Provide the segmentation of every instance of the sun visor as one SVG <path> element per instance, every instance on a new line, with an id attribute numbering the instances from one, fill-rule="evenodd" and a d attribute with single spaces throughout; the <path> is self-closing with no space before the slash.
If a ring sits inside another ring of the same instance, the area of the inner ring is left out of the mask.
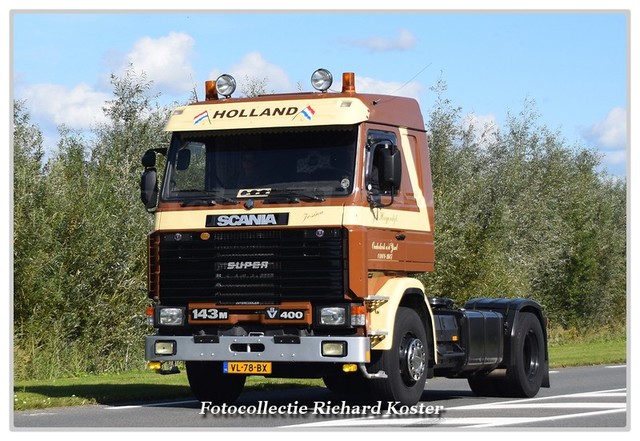
<path id="1" fill-rule="evenodd" d="M 287 127 L 302 127 L 332 125 L 351 125 L 369 120 L 369 109 L 360 100 L 352 98 L 325 98 L 320 100 L 286 100 L 243 102 L 206 103 L 176 108 L 172 113 L 165 128 L 166 131 L 195 131 Z"/>

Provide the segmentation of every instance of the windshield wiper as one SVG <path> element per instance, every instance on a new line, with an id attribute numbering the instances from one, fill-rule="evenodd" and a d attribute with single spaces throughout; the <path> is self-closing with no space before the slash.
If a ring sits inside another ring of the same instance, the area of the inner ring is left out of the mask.
<path id="1" fill-rule="evenodd" d="M 299 203 L 300 201 L 305 202 L 323 202 L 326 200 L 323 196 L 303 193 L 293 189 L 274 189 L 268 197 L 263 200 L 263 204 L 282 203 Z"/>
<path id="2" fill-rule="evenodd" d="M 229 198 L 222 196 L 216 195 L 216 192 L 205 192 L 199 191 L 199 193 L 208 195 L 204 197 L 200 196 L 195 196 L 188 199 L 183 200 L 181 204 L 182 207 L 189 206 L 204 206 L 227 205 L 234 205 L 238 203 L 236 199 Z"/>
<path id="3" fill-rule="evenodd" d="M 218 204 L 214 201 L 216 200 L 208 199 L 204 199 L 196 198 L 198 199 L 193 199 L 185 200 L 181 202 L 181 207 L 196 206 L 213 206 Z"/>

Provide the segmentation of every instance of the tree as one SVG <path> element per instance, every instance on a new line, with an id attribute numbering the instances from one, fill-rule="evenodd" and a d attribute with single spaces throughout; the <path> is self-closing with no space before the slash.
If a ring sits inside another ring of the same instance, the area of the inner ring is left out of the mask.
<path id="1" fill-rule="evenodd" d="M 434 89 L 437 96 L 428 124 L 434 186 L 436 262 L 434 273 L 421 276 L 431 296 L 451 297 L 461 303 L 472 297 L 527 297 L 540 301 L 553 322 L 568 327 L 616 325 L 625 321 L 626 245 L 626 185 L 598 172 L 600 158 L 595 152 L 580 146 L 568 146 L 560 134 L 539 125 L 534 101 L 527 101 L 519 116 L 509 116 L 505 128 L 494 132 L 494 136 L 477 139 L 472 126 L 464 127 L 460 119 L 460 111 L 442 96 L 447 86 L 439 82 Z"/>
<path id="2" fill-rule="evenodd" d="M 122 77 L 112 76 L 114 99 L 106 103 L 104 110 L 110 122 L 95 127 L 90 140 L 64 127 L 59 127 L 58 151 L 43 166 L 41 142 L 28 142 L 30 137 L 38 141 L 38 130 L 28 125 L 28 116 L 18 103 L 14 114 L 15 126 L 14 136 L 16 172 L 15 183 L 15 260 L 14 275 L 16 376 L 31 378 L 51 377 L 87 372 L 118 371 L 143 366 L 142 345 L 146 274 L 146 235 L 153 219 L 141 208 L 139 200 L 140 159 L 144 151 L 168 142 L 163 130 L 168 112 L 148 96 L 149 84 L 143 76 L 137 78 L 131 69 Z"/>
<path id="3" fill-rule="evenodd" d="M 256 77 L 251 77 L 245 76 L 245 80 L 241 89 L 241 93 L 243 97 L 255 97 L 266 94 L 266 86 L 268 82 L 267 78 L 260 79 Z"/>
<path id="4" fill-rule="evenodd" d="M 41 242 L 42 235 L 46 236 L 47 222 L 42 207 L 46 199 L 44 180 L 45 175 L 43 161 L 44 154 L 42 134 L 38 127 L 32 124 L 24 102 L 13 102 L 13 151 L 14 155 L 13 188 L 13 201 L 14 205 L 13 216 L 14 229 L 13 234 L 14 284 L 14 316 L 18 322 L 26 319 L 31 314 L 40 294 L 43 281 L 35 276 L 41 264 L 44 251 Z"/>

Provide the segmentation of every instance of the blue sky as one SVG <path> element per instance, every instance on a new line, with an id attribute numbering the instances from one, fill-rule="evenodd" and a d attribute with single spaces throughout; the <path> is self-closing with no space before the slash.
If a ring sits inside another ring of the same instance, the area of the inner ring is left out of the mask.
<path id="1" fill-rule="evenodd" d="M 504 128 L 506 115 L 520 113 L 526 100 L 533 100 L 542 124 L 561 132 L 568 144 L 598 149 L 604 155 L 603 164 L 611 175 L 626 176 L 628 163 L 629 57 L 628 15 L 623 11 L 520 11 L 500 12 L 478 11 L 315 11 L 157 12 L 87 12 L 43 11 L 14 11 L 11 15 L 11 86 L 14 99 L 26 99 L 28 108 L 51 142 L 55 142 L 58 124 L 85 130 L 101 120 L 101 107 L 111 94 L 110 73 L 121 74 L 128 64 L 145 73 L 165 102 L 185 102 L 194 86 L 202 97 L 204 81 L 225 72 L 235 75 L 241 89 L 244 77 L 268 79 L 267 91 L 294 92 L 300 85 L 308 91 L 311 72 L 318 67 L 329 68 L 337 79 L 334 89 L 339 89 L 342 71 L 355 71 L 358 91 L 392 93 L 416 97 L 426 117 L 436 95 L 430 88 L 441 78 L 448 86 L 445 96 L 462 109 L 465 120 Z"/>

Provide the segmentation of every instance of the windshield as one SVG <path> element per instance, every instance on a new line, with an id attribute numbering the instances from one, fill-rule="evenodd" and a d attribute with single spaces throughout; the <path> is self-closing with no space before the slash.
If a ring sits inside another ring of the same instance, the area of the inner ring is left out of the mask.
<path id="1" fill-rule="evenodd" d="M 355 163 L 357 126 L 330 126 L 332 127 L 262 129 L 249 131 L 181 132 L 174 133 L 168 157 L 167 170 L 162 194 L 164 200 L 184 200 L 202 198 L 232 198 L 253 196 L 264 197 L 281 193 L 296 193 L 318 197 L 346 196 L 352 192 Z"/>

